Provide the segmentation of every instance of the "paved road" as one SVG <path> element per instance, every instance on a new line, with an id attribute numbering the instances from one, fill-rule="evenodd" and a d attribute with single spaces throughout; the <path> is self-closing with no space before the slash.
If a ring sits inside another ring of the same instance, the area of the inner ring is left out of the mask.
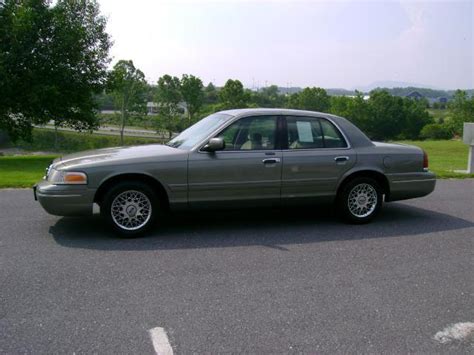
<path id="1" fill-rule="evenodd" d="M 141 129 L 126 127 L 124 131 L 124 135 L 130 137 L 154 138 L 168 140 L 168 134 L 164 134 L 164 132 L 158 132 L 152 129 Z M 116 126 L 101 126 L 97 128 L 99 129 L 93 131 L 94 134 L 107 135 L 111 135 L 120 136 L 120 127 Z M 35 127 L 45 129 L 54 130 L 55 128 L 53 124 L 48 124 L 46 125 L 35 125 Z M 58 127 L 58 130 L 61 131 L 78 132 L 71 128 L 65 127 Z"/>
<path id="2" fill-rule="evenodd" d="M 269 211 L 202 213 L 195 216 L 177 215 L 160 231 L 149 237 L 135 240 L 118 240 L 108 233 L 97 218 L 78 219 L 58 218 L 45 214 L 32 199 L 31 190 L 0 190 L 0 353 L 154 353 L 148 330 L 157 326 L 165 329 L 175 353 L 212 352 L 284 353 L 291 352 L 344 353 L 473 353 L 473 342 L 440 344 L 433 339 L 434 334 L 452 323 L 474 321 L 474 247 L 474 180 L 459 181 L 440 181 L 434 194 L 422 199 L 386 205 L 380 218 L 371 225 L 353 226 L 342 224 L 325 210 Z"/>

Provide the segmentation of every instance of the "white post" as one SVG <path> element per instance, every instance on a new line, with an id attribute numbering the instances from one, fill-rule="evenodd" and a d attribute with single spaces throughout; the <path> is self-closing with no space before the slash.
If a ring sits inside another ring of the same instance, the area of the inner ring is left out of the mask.
<path id="1" fill-rule="evenodd" d="M 463 141 L 464 143 L 469 145 L 470 146 L 469 151 L 468 164 L 467 169 L 467 173 L 471 174 L 474 173 L 474 123 L 469 123 L 465 122 L 464 124 L 463 133 Z"/>
<path id="2" fill-rule="evenodd" d="M 469 149 L 468 165 L 467 169 L 467 173 L 470 174 L 474 174 L 474 145 L 471 145 Z"/>

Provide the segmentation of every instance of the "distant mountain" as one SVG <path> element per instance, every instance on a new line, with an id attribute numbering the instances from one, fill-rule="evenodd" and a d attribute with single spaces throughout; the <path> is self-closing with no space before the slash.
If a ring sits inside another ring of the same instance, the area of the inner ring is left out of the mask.
<path id="1" fill-rule="evenodd" d="M 341 88 L 325 88 L 326 92 L 330 95 L 345 96 L 355 95 L 355 91 L 353 90 L 349 90 Z M 290 88 L 284 87 L 278 87 L 278 89 L 279 93 L 284 94 L 290 94 L 297 93 L 303 90 L 303 88 L 299 87 L 288 87 Z"/>
<path id="2" fill-rule="evenodd" d="M 341 88 L 328 88 L 326 89 L 325 89 L 328 94 L 332 96 L 351 96 L 355 95 L 355 90 L 349 90 Z"/>
<path id="3" fill-rule="evenodd" d="M 444 97 L 449 99 L 453 97 L 455 90 L 446 90 L 436 89 L 431 87 L 409 83 L 392 81 L 379 81 L 365 87 L 359 87 L 353 90 L 351 90 L 340 88 L 324 88 L 330 96 L 351 96 L 355 95 L 355 90 L 360 91 L 364 93 L 368 93 L 373 90 L 378 89 L 388 91 L 391 95 L 398 96 L 406 96 L 414 91 L 418 92 L 423 96 L 430 99 L 436 99 Z M 298 93 L 304 89 L 300 87 L 278 87 L 279 93 L 284 94 L 289 94 Z M 474 89 L 465 90 L 469 96 L 474 96 Z"/>
<path id="4" fill-rule="evenodd" d="M 292 94 L 297 93 L 303 90 L 302 89 L 301 87 L 278 87 L 278 90 L 280 94 Z"/>
<path id="5" fill-rule="evenodd" d="M 364 92 L 369 92 L 374 89 L 379 88 L 404 88 L 408 87 L 417 88 L 427 88 L 435 90 L 439 89 L 438 88 L 428 85 L 396 81 L 377 81 L 365 86 L 361 85 L 354 87 L 353 90 L 358 90 Z"/>

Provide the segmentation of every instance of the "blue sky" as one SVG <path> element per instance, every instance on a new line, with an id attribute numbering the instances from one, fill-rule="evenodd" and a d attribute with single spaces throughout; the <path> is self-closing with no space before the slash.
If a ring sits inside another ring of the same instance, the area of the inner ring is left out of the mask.
<path id="1" fill-rule="evenodd" d="M 238 78 L 248 87 L 268 84 L 353 88 L 384 80 L 417 83 L 433 87 L 450 89 L 474 87 L 474 1 L 332 1 L 180 1 L 135 0 L 131 1 L 99 0 L 103 12 L 109 19 L 108 29 L 115 42 L 112 52 L 114 59 L 132 59 L 152 83 L 165 73 L 179 76 L 184 73 L 199 75 L 206 83 L 212 81 L 221 86 L 227 78 Z"/>

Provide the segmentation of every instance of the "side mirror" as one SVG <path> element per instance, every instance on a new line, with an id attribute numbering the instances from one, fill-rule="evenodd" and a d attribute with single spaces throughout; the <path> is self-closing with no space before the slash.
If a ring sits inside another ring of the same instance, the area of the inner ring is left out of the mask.
<path id="1" fill-rule="evenodd" d="M 211 138 L 207 144 L 202 148 L 203 151 L 212 152 L 223 150 L 225 147 L 225 143 L 223 139 L 221 138 Z"/>

